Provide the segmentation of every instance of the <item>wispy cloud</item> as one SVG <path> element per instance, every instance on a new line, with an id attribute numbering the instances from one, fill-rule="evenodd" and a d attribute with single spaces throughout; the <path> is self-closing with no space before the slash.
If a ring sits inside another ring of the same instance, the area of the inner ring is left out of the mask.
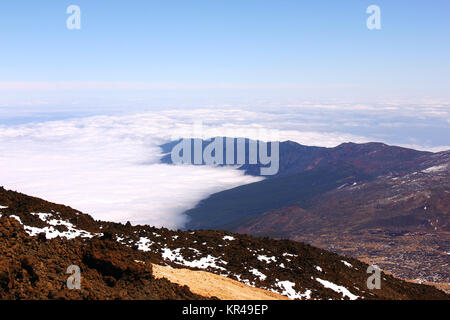
<path id="1" fill-rule="evenodd" d="M 349 88 L 356 87 L 359 85 L 343 83 L 319 84 L 307 84 L 285 83 L 272 84 L 230 83 L 157 83 L 135 82 L 121 82 L 99 81 L 40 82 L 25 82 L 21 81 L 13 82 L 0 82 L 0 91 L 76 91 L 80 90 L 84 91 L 89 90 L 127 90 L 131 91 L 136 90 L 223 90 L 271 90 L 294 89 L 341 88 Z"/>

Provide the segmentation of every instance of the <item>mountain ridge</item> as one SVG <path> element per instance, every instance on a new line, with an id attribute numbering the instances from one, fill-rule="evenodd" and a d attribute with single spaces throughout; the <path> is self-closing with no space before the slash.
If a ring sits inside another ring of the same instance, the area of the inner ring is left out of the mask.
<path id="1" fill-rule="evenodd" d="M 185 212 L 191 218 L 186 228 L 214 228 L 255 235 L 291 239 L 309 243 L 329 250 L 363 259 L 373 259 L 389 271 L 405 279 L 449 283 L 447 256 L 450 251 L 449 215 L 450 199 L 450 150 L 433 153 L 409 150 L 377 143 L 358 144 L 347 143 L 331 149 L 338 150 L 336 154 L 328 157 L 334 161 L 321 162 L 313 168 L 307 167 L 293 174 L 284 174 L 251 184 L 237 187 L 214 194 L 203 200 L 194 208 Z M 394 152 L 383 162 L 378 162 L 378 157 L 385 157 L 386 149 Z M 355 157 L 350 157 L 356 149 L 363 152 Z M 310 157 L 305 163 L 311 163 L 316 158 Z M 391 249 L 390 243 L 399 247 L 395 250 Z M 365 249 L 358 248 L 355 243 L 360 243 Z M 284 156 L 280 153 L 281 163 Z M 345 154 L 341 159 L 338 154 Z"/>
<path id="2" fill-rule="evenodd" d="M 373 291 L 366 288 L 368 265 L 355 259 L 347 258 L 302 243 L 286 240 L 263 239 L 221 231 L 208 230 L 190 231 L 174 231 L 163 228 L 100 221 L 71 208 L 0 188 L 0 234 L 6 245 L 0 246 L 0 250 L 4 259 L 0 267 L 1 298 L 55 299 L 121 298 L 155 299 L 162 298 L 203 299 L 186 288 L 166 282 L 158 282 L 152 277 L 150 264 L 207 271 L 259 288 L 273 291 L 293 299 L 345 299 L 358 297 L 364 299 L 449 299 L 448 295 L 430 286 L 409 283 L 382 273 L 382 289 Z M 79 264 L 82 268 L 82 274 L 88 285 L 80 291 L 74 290 L 69 292 L 65 286 L 67 264 Z M 152 293 L 147 290 L 155 285 L 161 288 Z"/>

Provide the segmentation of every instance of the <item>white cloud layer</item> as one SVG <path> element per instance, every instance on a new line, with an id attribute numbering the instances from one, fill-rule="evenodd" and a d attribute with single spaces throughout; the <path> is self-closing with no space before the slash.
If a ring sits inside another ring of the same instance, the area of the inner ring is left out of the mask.
<path id="1" fill-rule="evenodd" d="M 91 214 L 98 219 L 118 221 L 128 221 L 175 228 L 183 225 L 185 219 L 180 213 L 193 206 L 201 199 L 214 192 L 259 180 L 258 178 L 245 176 L 239 171 L 228 168 L 194 167 L 188 166 L 171 166 L 158 163 L 161 150 L 156 146 L 169 137 L 171 126 L 168 118 L 155 114 L 150 115 L 123 117 L 96 117 L 83 119 L 42 123 L 11 127 L 0 127 L 0 144 L 2 152 L 0 157 L 1 177 L 1 184 L 8 188 L 44 198 L 48 200 L 69 205 Z"/>
<path id="2" fill-rule="evenodd" d="M 161 151 L 158 145 L 180 137 L 197 136 L 222 136 L 245 137 L 267 140 L 293 140 L 307 145 L 334 146 L 346 141 L 363 142 L 373 140 L 361 136 L 332 131 L 317 131 L 312 125 L 316 120 L 315 115 L 302 119 L 295 119 L 292 114 L 280 114 L 239 110 L 198 109 L 194 110 L 171 110 L 119 116 L 99 116 L 76 119 L 16 125 L 0 126 L 0 185 L 51 201 L 68 205 L 91 214 L 97 219 L 144 224 L 174 228 L 181 228 L 186 221 L 181 213 L 194 206 L 202 199 L 215 192 L 256 181 L 261 178 L 246 176 L 240 171 L 230 168 L 175 166 L 160 164 Z M 195 132 L 193 124 L 203 120 L 203 131 Z M 318 119 L 317 129 L 321 126 Z"/>

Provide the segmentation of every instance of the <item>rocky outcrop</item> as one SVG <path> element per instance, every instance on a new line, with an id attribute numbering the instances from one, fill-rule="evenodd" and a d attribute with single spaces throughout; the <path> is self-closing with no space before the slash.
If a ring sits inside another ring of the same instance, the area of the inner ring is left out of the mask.
<path id="1" fill-rule="evenodd" d="M 152 274 L 152 265 L 137 262 L 137 255 L 135 251 L 112 240 L 98 238 L 91 240 L 76 239 L 68 240 L 57 238 L 48 240 L 44 237 L 31 237 L 27 235 L 22 226 L 16 219 L 3 217 L 0 220 L 0 299 L 172 299 L 203 299 L 203 297 L 192 293 L 187 287 L 174 284 L 165 279 L 155 279 Z M 67 288 L 67 280 L 71 274 L 66 274 L 67 268 L 72 265 L 80 267 L 81 283 L 80 290 Z"/>

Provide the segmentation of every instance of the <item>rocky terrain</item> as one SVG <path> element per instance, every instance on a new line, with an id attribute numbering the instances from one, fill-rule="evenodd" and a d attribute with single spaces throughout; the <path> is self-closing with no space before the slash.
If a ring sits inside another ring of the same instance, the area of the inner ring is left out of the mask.
<path id="1" fill-rule="evenodd" d="M 194 208 L 185 212 L 191 219 L 188 223 L 187 228 L 214 228 L 221 229 L 225 228 L 231 230 L 246 220 L 268 211 L 298 204 L 301 208 L 308 205 L 311 200 L 319 198 L 326 193 L 353 184 L 359 184 L 374 181 L 382 176 L 399 177 L 445 163 L 448 159 L 448 154 L 444 153 L 435 154 L 377 143 L 356 144 L 352 143 L 345 143 L 334 148 L 308 147 L 288 141 L 280 143 L 280 170 L 277 176 L 268 176 L 265 180 L 227 190 L 214 194 L 203 200 Z M 240 169 L 245 170 L 247 174 L 258 174 L 260 165 L 244 165 Z"/>
<path id="2" fill-rule="evenodd" d="M 443 285 L 450 283 L 449 263 L 450 245 L 450 151 L 434 153 L 419 151 L 377 143 L 356 144 L 346 143 L 334 148 L 306 147 L 289 141 L 280 143 L 280 174 L 258 182 L 242 186 L 214 194 L 203 200 L 194 208 L 185 213 L 191 218 L 187 228 L 198 229 L 209 228 L 276 238 L 287 238 L 308 243 L 341 254 L 372 262 L 401 278 L 422 282 L 431 282 Z M 240 167 L 249 174 L 258 174 L 257 165 Z"/>
<path id="3" fill-rule="evenodd" d="M 284 237 L 305 242 L 343 254 L 372 262 L 402 278 L 439 283 L 449 283 L 450 227 L 449 221 L 450 207 L 450 171 L 445 164 L 401 176 L 382 176 L 370 182 L 348 184 L 313 199 L 308 203 L 304 203 L 301 208 L 296 206 L 265 212 L 233 231 L 267 236 Z"/>
<path id="4" fill-rule="evenodd" d="M 202 299 L 206 296 L 195 294 L 187 287 L 153 275 L 153 265 L 204 271 L 232 279 L 246 285 L 277 293 L 292 299 L 449 299 L 448 295 L 430 286 L 405 282 L 383 272 L 381 278 L 381 289 L 368 289 L 366 283 L 369 276 L 366 272 L 368 265 L 358 260 L 344 257 L 334 253 L 295 241 L 253 237 L 214 230 L 176 231 L 145 226 L 136 226 L 95 220 L 90 216 L 68 207 L 47 202 L 43 200 L 0 188 L 0 251 L 1 255 L 0 272 L 0 298 L 8 299 Z M 81 270 L 81 290 L 69 290 L 66 285 L 67 276 L 66 271 L 69 265 L 78 265 Z M 216 298 L 209 294 L 208 298 Z"/>
<path id="5" fill-rule="evenodd" d="M 111 240 L 97 237 L 89 241 L 83 241 L 79 239 L 68 240 L 58 237 L 48 241 L 45 236 L 30 237 L 16 219 L 1 217 L 0 222 L 1 251 L 0 272 L 0 299 L 151 299 L 204 299 L 203 297 L 192 293 L 187 286 L 180 286 L 170 282 L 166 279 L 157 279 L 153 277 L 151 264 L 142 264 L 138 262 L 139 254 L 130 248 L 122 246 Z M 70 265 L 77 265 L 82 271 L 82 284 L 80 290 L 69 290 L 65 284 L 70 274 L 65 273 Z"/>

